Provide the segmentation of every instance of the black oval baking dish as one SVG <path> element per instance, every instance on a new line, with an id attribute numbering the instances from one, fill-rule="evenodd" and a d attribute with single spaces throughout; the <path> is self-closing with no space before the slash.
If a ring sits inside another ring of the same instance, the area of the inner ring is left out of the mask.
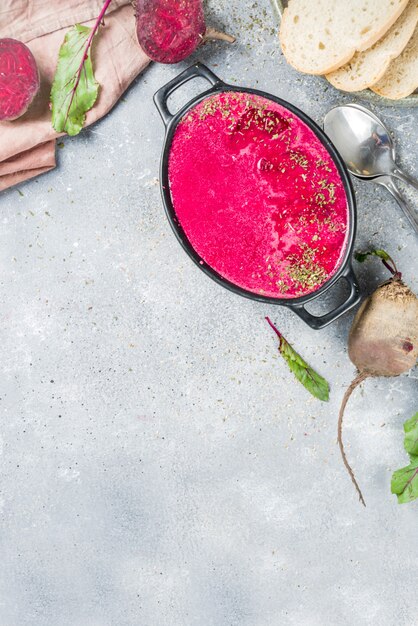
<path id="1" fill-rule="evenodd" d="M 290 308 L 313 329 L 320 329 L 337 319 L 355 306 L 360 300 L 359 286 L 351 265 L 352 253 L 356 230 L 356 207 L 355 198 L 350 179 L 344 163 L 335 148 L 319 126 L 302 111 L 286 101 L 263 91 L 226 84 L 204 65 L 197 63 L 184 71 L 155 93 L 154 101 L 166 128 L 165 138 L 160 168 L 160 184 L 163 202 L 170 225 L 183 248 L 200 269 L 222 286 L 237 294 L 263 303 L 280 305 Z M 226 91 L 243 92 L 257 95 L 275 102 L 284 107 L 302 120 L 315 134 L 324 146 L 336 165 L 345 189 L 349 211 L 348 224 L 348 238 L 343 258 L 337 271 L 322 286 L 312 293 L 295 298 L 288 299 L 265 296 L 251 292 L 229 281 L 204 262 L 192 246 L 176 216 L 170 193 L 168 165 L 168 161 L 171 144 L 177 125 L 186 113 L 201 101 L 209 96 Z M 305 309 L 306 304 L 316 299 L 331 288 L 340 279 L 345 280 L 349 287 L 349 293 L 345 300 L 334 309 L 321 316 L 315 316 Z M 211 84 L 211 88 L 199 94 L 182 107 L 175 115 L 170 112 L 167 105 L 167 100 L 180 86 L 195 78 L 204 78 Z"/>

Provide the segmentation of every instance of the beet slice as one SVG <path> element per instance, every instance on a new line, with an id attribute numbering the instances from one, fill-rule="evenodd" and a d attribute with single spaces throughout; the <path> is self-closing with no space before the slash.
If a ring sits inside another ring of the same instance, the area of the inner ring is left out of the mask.
<path id="1" fill-rule="evenodd" d="M 137 35 L 140 46 L 152 60 L 163 63 L 176 63 L 184 59 L 192 53 L 202 41 L 206 30 L 204 13 L 202 0 L 137 0 L 136 5 Z"/>
<path id="2" fill-rule="evenodd" d="M 9 38 L 0 39 L 0 121 L 8 121 L 16 119 L 24 114 L 33 100 L 39 89 L 40 83 L 38 69 L 33 55 L 27 46 L 21 42 L 17 40 Z"/>

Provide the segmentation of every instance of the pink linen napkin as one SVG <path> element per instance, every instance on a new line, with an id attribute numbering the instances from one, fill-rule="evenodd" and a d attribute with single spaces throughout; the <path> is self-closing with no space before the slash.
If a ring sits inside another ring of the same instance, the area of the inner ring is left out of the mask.
<path id="1" fill-rule="evenodd" d="M 69 27 L 82 22 L 89 26 L 93 25 L 103 3 L 98 0 L 42 0 L 1 0 L 0 17 L 0 37 L 13 37 L 25 42 L 34 54 L 41 76 L 41 89 L 28 111 L 22 118 L 11 122 L 0 122 L 0 191 L 55 167 L 55 140 L 59 135 L 52 127 L 49 106 L 49 95 L 60 46 Z M 86 125 L 93 124 L 110 110 L 133 80 L 149 64 L 149 59 L 140 48 L 137 42 L 133 9 L 127 0 L 113 0 L 105 17 L 105 26 L 101 27 L 94 41 L 92 55 L 96 78 L 100 85 L 99 96 L 94 106 L 87 114 Z"/>

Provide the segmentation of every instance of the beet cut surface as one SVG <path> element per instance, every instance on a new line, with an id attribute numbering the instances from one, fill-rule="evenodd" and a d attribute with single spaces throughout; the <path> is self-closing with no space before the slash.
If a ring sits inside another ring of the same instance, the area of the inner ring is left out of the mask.
<path id="1" fill-rule="evenodd" d="M 9 38 L 0 39 L 0 121 L 10 121 L 21 117 L 27 110 L 38 91 L 40 85 L 39 74 L 35 59 L 27 46 L 21 42 L 17 40 Z"/>
<path id="2" fill-rule="evenodd" d="M 188 57 L 201 44 L 206 28 L 202 0 L 136 0 L 137 35 L 140 46 L 152 60 L 162 63 L 176 63 Z"/>

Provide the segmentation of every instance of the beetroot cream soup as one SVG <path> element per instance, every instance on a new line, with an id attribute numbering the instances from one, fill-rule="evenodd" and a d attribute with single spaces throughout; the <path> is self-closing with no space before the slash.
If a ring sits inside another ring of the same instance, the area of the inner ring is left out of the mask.
<path id="1" fill-rule="evenodd" d="M 169 156 L 169 178 L 171 197 L 176 215 L 190 242 L 203 261 L 231 282 L 249 291 L 271 297 L 290 298 L 304 295 L 316 290 L 335 273 L 342 259 L 347 237 L 348 206 L 345 191 L 336 167 L 325 148 L 310 128 L 287 109 L 266 98 L 241 92 L 224 92 L 205 99 L 187 113 L 176 127 Z"/>

